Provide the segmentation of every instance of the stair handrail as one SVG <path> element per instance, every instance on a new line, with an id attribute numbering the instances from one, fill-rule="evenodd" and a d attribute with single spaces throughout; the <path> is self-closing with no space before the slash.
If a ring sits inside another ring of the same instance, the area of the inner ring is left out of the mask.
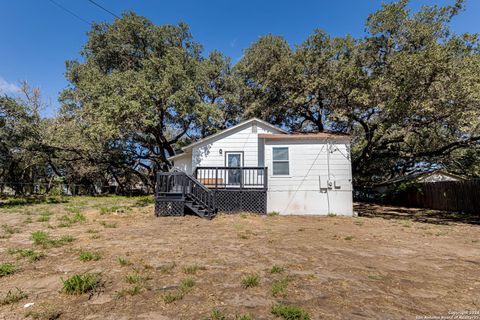
<path id="1" fill-rule="evenodd" d="M 214 195 L 212 191 L 213 190 L 211 190 L 205 186 L 193 176 L 185 173 L 185 175 L 189 181 L 190 180 L 196 187 L 198 187 L 207 194 L 207 198 L 206 201 L 197 197 L 196 197 L 197 196 L 190 191 L 190 195 L 194 196 L 196 200 L 202 202 L 202 204 L 208 208 L 208 209 L 213 210 L 215 209 L 214 199 Z"/>

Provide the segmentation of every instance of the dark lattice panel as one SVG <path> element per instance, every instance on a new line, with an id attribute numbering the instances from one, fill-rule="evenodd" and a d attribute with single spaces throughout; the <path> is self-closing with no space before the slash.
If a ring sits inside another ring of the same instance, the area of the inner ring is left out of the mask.
<path id="1" fill-rule="evenodd" d="M 184 214 L 184 202 L 182 201 L 175 201 L 163 200 L 157 199 L 155 203 L 155 214 L 158 216 L 183 216 Z"/>
<path id="2" fill-rule="evenodd" d="M 266 192 L 262 190 L 252 190 L 254 191 L 246 190 L 215 190 L 216 196 L 216 207 L 219 212 L 235 213 L 236 212 L 251 212 L 255 213 L 266 214 L 267 196 Z"/>

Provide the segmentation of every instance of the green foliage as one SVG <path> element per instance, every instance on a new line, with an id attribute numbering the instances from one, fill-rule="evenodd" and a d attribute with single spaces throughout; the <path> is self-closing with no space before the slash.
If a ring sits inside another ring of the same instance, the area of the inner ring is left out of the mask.
<path id="1" fill-rule="evenodd" d="M 87 220 L 86 219 L 85 215 L 79 212 L 74 213 L 76 214 L 70 215 L 64 215 L 59 218 L 59 219 L 61 222 L 59 225 L 59 227 L 69 227 L 74 224 L 77 223 L 83 223 Z"/>
<path id="2" fill-rule="evenodd" d="M 242 277 L 241 282 L 242 287 L 247 288 L 254 287 L 258 286 L 259 282 L 259 276 L 255 274 L 249 274 Z"/>
<path id="3" fill-rule="evenodd" d="M 80 260 L 84 262 L 89 261 L 96 261 L 100 259 L 101 257 L 102 256 L 98 253 L 96 252 L 84 251 L 80 253 L 79 258 Z"/>
<path id="4" fill-rule="evenodd" d="M 68 294 L 77 295 L 87 293 L 94 293 L 99 287 L 101 283 L 101 277 L 99 273 L 86 273 L 82 274 L 77 274 L 65 280 L 62 279 L 63 287 L 63 291 Z"/>
<path id="5" fill-rule="evenodd" d="M 56 247 L 60 247 L 75 240 L 73 236 L 67 235 L 62 236 L 59 238 L 55 239 L 51 239 L 47 233 L 43 231 L 36 231 L 31 234 L 31 237 L 35 245 L 41 246 L 44 248 Z"/>
<path id="6" fill-rule="evenodd" d="M 279 317 L 283 318 L 285 320 L 309 320 L 311 319 L 308 313 L 300 308 L 295 306 L 282 304 L 277 304 L 272 306 L 271 313 L 276 316 Z"/>
<path id="7" fill-rule="evenodd" d="M 273 265 L 270 271 L 272 274 L 276 273 L 280 273 L 284 272 L 284 267 L 277 265 Z"/>
<path id="8" fill-rule="evenodd" d="M 131 262 L 125 258 L 123 257 L 118 257 L 118 259 L 117 259 L 120 265 L 122 266 L 126 266 L 131 265 Z"/>
<path id="9" fill-rule="evenodd" d="M 28 296 L 25 292 L 18 288 L 14 289 L 16 290 L 9 290 L 6 294 L 5 296 L 0 298 L 0 306 L 12 304 L 17 302 L 23 299 L 26 299 Z"/>
<path id="10" fill-rule="evenodd" d="M 2 277 L 13 274 L 15 271 L 14 267 L 12 264 L 8 263 L 3 263 L 1 264 L 0 265 L 0 277 Z"/>
<path id="11" fill-rule="evenodd" d="M 20 256 L 20 257 L 27 258 L 32 262 L 37 261 L 45 257 L 45 254 L 41 252 L 36 251 L 32 249 L 9 249 L 7 253 L 11 254 L 15 255 L 16 254 Z"/>
<path id="12" fill-rule="evenodd" d="M 275 297 L 286 297 L 287 293 L 286 292 L 288 285 L 288 284 L 290 281 L 289 277 L 285 277 L 277 280 L 274 280 L 272 286 L 272 295 Z"/>
<path id="13" fill-rule="evenodd" d="M 185 293 L 191 290 L 195 284 L 195 282 L 192 277 L 188 277 L 183 279 L 182 278 L 180 285 L 180 290 Z"/>

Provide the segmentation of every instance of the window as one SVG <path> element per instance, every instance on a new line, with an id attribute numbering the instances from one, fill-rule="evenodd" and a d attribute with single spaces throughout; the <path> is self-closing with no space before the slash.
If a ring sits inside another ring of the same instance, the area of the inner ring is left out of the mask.
<path id="1" fill-rule="evenodd" d="M 288 147 L 273 147 L 273 175 L 289 175 L 289 156 Z"/>

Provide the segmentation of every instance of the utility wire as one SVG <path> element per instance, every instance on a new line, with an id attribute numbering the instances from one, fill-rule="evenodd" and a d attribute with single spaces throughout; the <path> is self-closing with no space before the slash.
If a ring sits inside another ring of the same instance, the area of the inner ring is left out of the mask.
<path id="1" fill-rule="evenodd" d="M 89 25 L 92 23 L 83 18 L 78 15 L 72 11 L 68 9 L 62 5 L 53 0 L 48 0 L 52 3 L 61 9 L 66 12 L 83 22 Z"/>
<path id="2" fill-rule="evenodd" d="M 102 6 L 96 2 L 92 0 L 87 0 L 91 3 L 105 11 L 113 16 L 117 18 L 121 18 L 120 17 L 111 11 Z"/>

